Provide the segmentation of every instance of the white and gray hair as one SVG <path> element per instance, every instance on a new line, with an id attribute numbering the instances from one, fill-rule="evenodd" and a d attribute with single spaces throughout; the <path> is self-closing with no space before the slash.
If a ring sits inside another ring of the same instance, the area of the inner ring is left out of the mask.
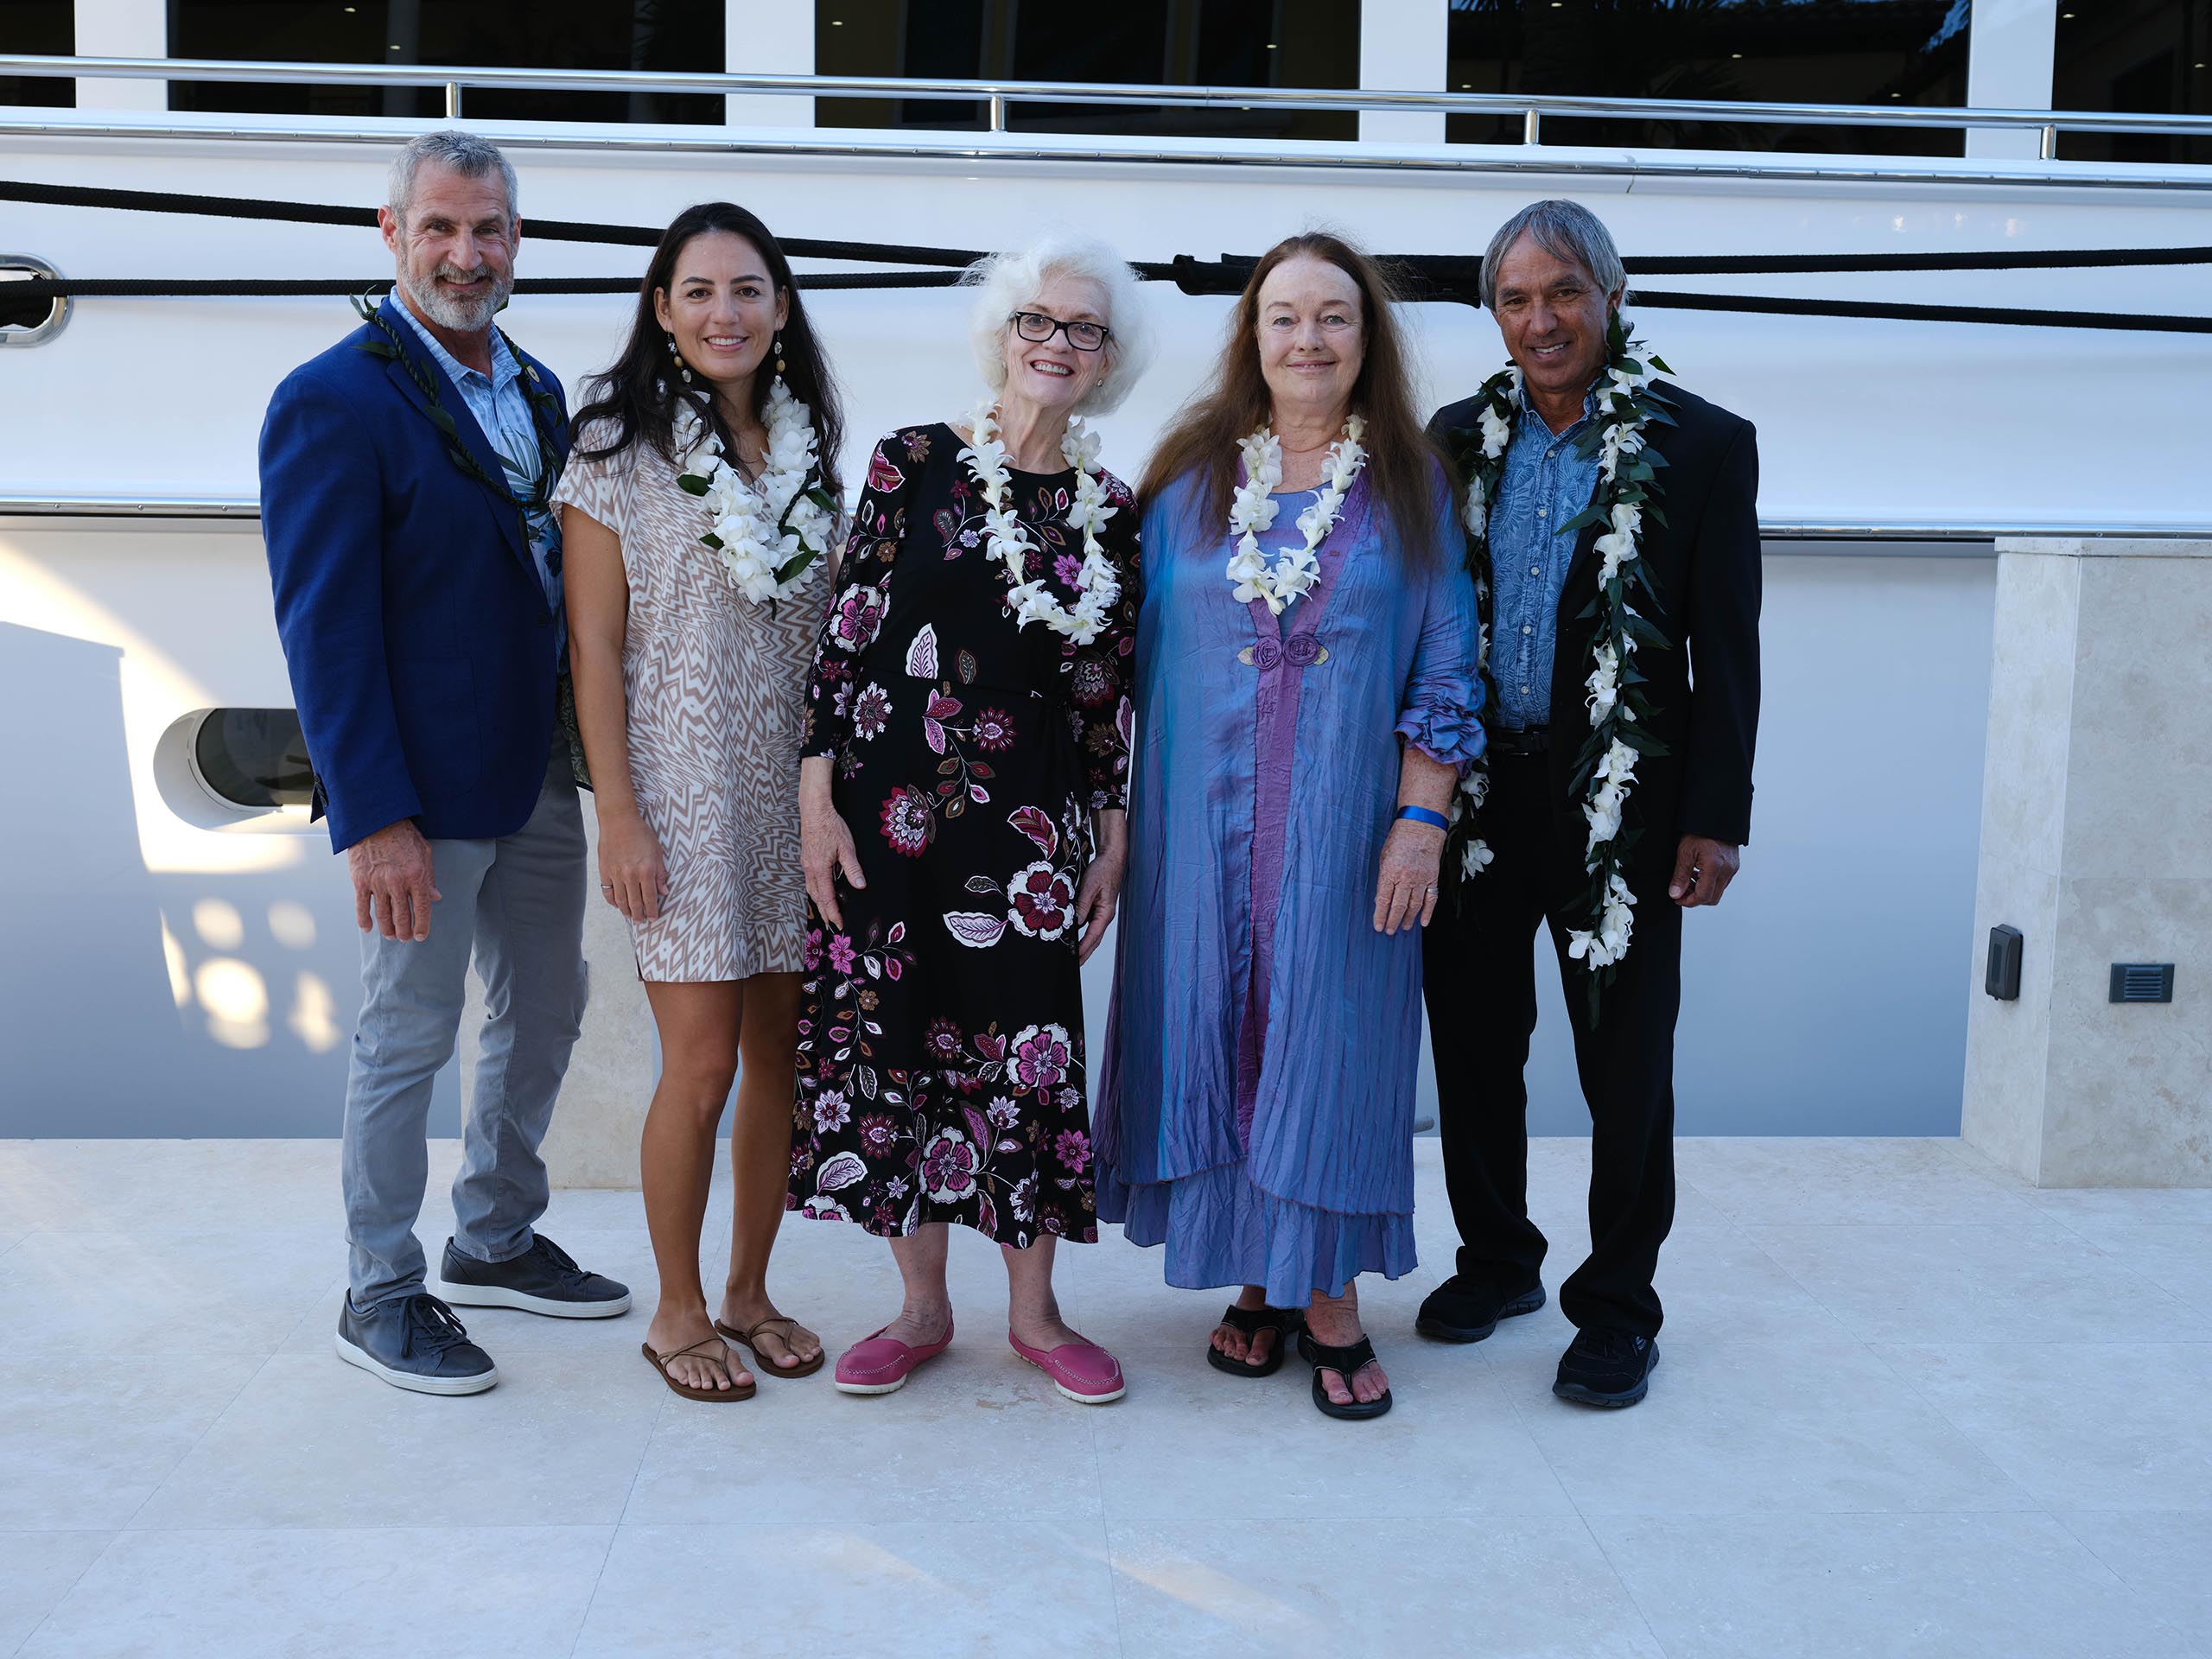
<path id="1" fill-rule="evenodd" d="M 1610 232 L 1595 214 L 1578 203 L 1563 200 L 1545 200 L 1529 205 L 1508 219 L 1493 238 L 1484 258 L 1479 276 L 1479 300 L 1484 306 L 1495 310 L 1496 273 L 1509 251 L 1525 233 L 1552 256 L 1581 265 L 1603 293 L 1626 292 L 1625 269 Z"/>
<path id="2" fill-rule="evenodd" d="M 391 164 L 386 203 L 404 230 L 410 209 L 417 171 L 428 161 L 466 178 L 477 179 L 496 170 L 501 180 L 506 198 L 508 227 L 512 230 L 518 217 L 518 190 L 516 172 L 499 147 L 477 135 L 457 130 L 443 130 L 421 134 L 410 140 Z"/>
<path id="3" fill-rule="evenodd" d="M 1018 251 L 992 254 L 966 269 L 960 285 L 976 290 L 969 321 L 976 367 L 993 392 L 1002 391 L 1007 377 L 1005 350 L 1011 313 L 1033 306 L 1046 284 L 1055 276 L 1076 277 L 1099 289 L 1109 329 L 1104 376 L 1075 407 L 1076 415 L 1103 415 L 1118 407 L 1150 362 L 1154 348 L 1153 334 L 1137 273 L 1109 246 L 1098 240 L 1056 232 Z"/>

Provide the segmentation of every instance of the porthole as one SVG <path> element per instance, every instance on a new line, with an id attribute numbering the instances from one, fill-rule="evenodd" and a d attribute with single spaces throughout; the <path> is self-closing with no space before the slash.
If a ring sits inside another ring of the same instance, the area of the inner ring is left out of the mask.
<path id="1" fill-rule="evenodd" d="M 27 346 L 45 344 L 59 334 L 69 321 L 73 302 L 67 296 L 31 300 L 10 296 L 10 285 L 35 280 L 57 281 L 60 274 L 52 265 L 29 256 L 0 253 L 0 346 Z"/>
<path id="2" fill-rule="evenodd" d="M 231 707 L 195 710 L 175 718 L 162 734 L 154 753 L 153 778 L 162 800 L 175 817 L 200 828 L 226 832 L 299 833 L 309 830 L 314 779 L 296 713 L 290 708 Z"/>
<path id="3" fill-rule="evenodd" d="M 269 810 L 309 804 L 315 779 L 296 712 L 290 709 L 225 708 L 207 711 L 194 734 L 191 751 L 194 771 L 207 791 L 224 804 L 244 810 Z"/>

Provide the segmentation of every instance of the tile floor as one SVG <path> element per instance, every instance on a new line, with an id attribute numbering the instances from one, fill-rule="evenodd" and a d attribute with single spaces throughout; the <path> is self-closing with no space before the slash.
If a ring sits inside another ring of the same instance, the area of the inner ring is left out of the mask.
<path id="1" fill-rule="evenodd" d="M 482 1397 L 434 1400 L 391 1390 L 331 1356 L 341 1264 L 334 1145 L 321 1141 L 0 1142 L 0 1656 L 692 1656 L 709 1651 L 1176 1656 L 1268 1652 L 1974 1659 L 2212 1653 L 2212 1192 L 2035 1192 L 1948 1141 L 1685 1141 L 1680 1218 L 1662 1266 L 1665 1361 L 1643 1407 L 1599 1414 L 1554 1402 L 1548 1382 L 1568 1330 L 1553 1306 L 1469 1349 L 1421 1343 L 1409 1325 L 1451 1243 L 1434 1141 L 1420 1141 L 1422 1272 L 1366 1298 L 1399 1402 L 1380 1423 L 1331 1424 L 1310 1409 L 1303 1366 L 1245 1384 L 1203 1365 L 1204 1337 L 1223 1297 L 1162 1288 L 1157 1254 L 1108 1243 L 1064 1253 L 1063 1295 L 1072 1319 L 1123 1357 L 1131 1393 L 1093 1411 L 1061 1401 L 999 1341 L 995 1253 L 956 1240 L 957 1346 L 896 1397 L 848 1399 L 817 1377 L 720 1408 L 675 1400 L 635 1352 L 645 1316 L 584 1325 L 478 1310 L 466 1316 L 505 1379 Z M 791 1222 L 778 1294 L 840 1346 L 880 1324 L 897 1294 L 887 1252 L 857 1230 Z M 544 1229 L 590 1265 L 651 1290 L 652 1259 L 634 1193 L 560 1193 Z M 1532 1146 L 1531 1208 L 1554 1239 L 1553 1286 L 1582 1249 L 1583 1142 Z M 440 1147 L 423 1234 L 441 1242 L 454 1147 Z"/>

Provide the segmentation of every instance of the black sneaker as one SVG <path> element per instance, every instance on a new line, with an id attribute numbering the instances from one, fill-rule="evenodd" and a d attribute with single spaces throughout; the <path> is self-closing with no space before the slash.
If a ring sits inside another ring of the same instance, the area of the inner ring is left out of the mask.
<path id="1" fill-rule="evenodd" d="M 1654 1340 L 1614 1329 L 1593 1328 L 1580 1331 L 1561 1357 L 1553 1391 L 1560 1398 L 1600 1408 L 1630 1407 L 1645 1398 L 1649 1372 L 1659 1363 L 1659 1351 Z"/>
<path id="2" fill-rule="evenodd" d="M 359 1309 L 346 1296 L 335 1341 L 338 1357 L 398 1388 L 429 1395 L 467 1395 L 488 1389 L 499 1381 L 496 1368 L 486 1352 L 468 1340 L 465 1328 L 438 1298 L 420 1292 Z"/>
<path id="3" fill-rule="evenodd" d="M 1510 1294 L 1454 1274 L 1429 1294 L 1421 1304 L 1414 1327 L 1418 1333 L 1436 1340 L 1460 1344 L 1481 1341 L 1492 1334 L 1501 1319 L 1536 1312 L 1545 1305 L 1546 1294 L 1540 1281 Z"/>
<path id="4" fill-rule="evenodd" d="M 497 1263 L 482 1262 L 459 1252 L 452 1238 L 446 1242 L 433 1292 L 456 1305 L 514 1308 L 556 1318 L 590 1319 L 614 1317 L 629 1310 L 632 1297 L 626 1286 L 583 1269 L 549 1239 L 540 1234 L 524 1255 Z"/>

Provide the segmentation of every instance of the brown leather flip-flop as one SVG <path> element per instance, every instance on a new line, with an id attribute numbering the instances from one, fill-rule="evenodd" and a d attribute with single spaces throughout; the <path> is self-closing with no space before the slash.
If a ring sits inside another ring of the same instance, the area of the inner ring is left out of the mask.
<path id="1" fill-rule="evenodd" d="M 780 1325 L 784 1329 L 773 1332 L 784 1344 L 787 1352 L 793 1351 L 791 1339 L 798 1322 L 785 1316 L 770 1316 L 741 1331 L 716 1319 L 714 1329 L 725 1339 L 745 1349 L 751 1355 L 754 1374 L 788 1378 L 804 1377 L 819 1371 L 824 1363 L 825 1351 L 817 1351 L 812 1359 L 791 1367 L 780 1366 L 760 1350 L 755 1340 L 760 1331 Z"/>
<path id="2" fill-rule="evenodd" d="M 657 1354 L 648 1344 L 640 1343 L 641 1351 L 671 1389 L 683 1398 L 709 1402 L 734 1402 L 750 1399 L 758 1387 L 753 1382 L 727 1389 L 705 1388 L 683 1382 L 671 1376 L 667 1369 L 669 1362 L 687 1356 L 712 1344 L 717 1351 L 714 1361 L 723 1365 L 727 1375 L 728 1362 L 719 1335 L 706 1338 L 665 1356 Z"/>

